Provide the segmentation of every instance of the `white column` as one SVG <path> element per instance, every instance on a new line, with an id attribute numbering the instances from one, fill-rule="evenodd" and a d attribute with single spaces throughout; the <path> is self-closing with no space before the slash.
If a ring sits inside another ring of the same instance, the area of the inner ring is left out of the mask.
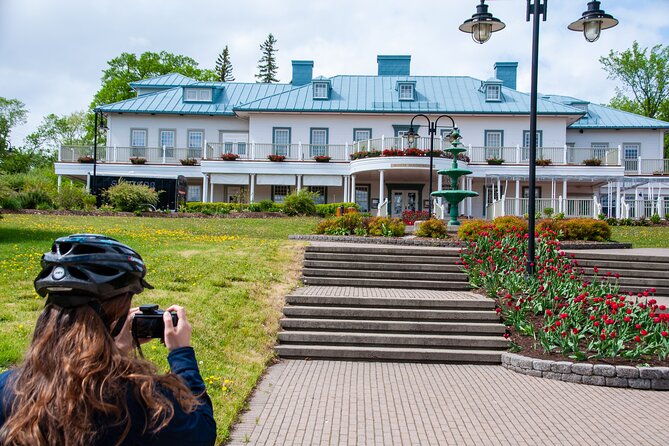
<path id="1" fill-rule="evenodd" d="M 382 135 L 381 140 L 381 150 L 382 152 L 385 148 L 385 137 L 386 136 Z"/>
<path id="2" fill-rule="evenodd" d="M 441 191 L 443 188 L 443 177 L 442 175 L 438 175 L 437 178 L 437 190 Z M 441 207 L 443 199 L 444 198 L 440 197 L 439 196 L 438 201 L 438 202 Z"/>
<path id="3" fill-rule="evenodd" d="M 251 203 L 255 202 L 255 174 L 250 174 L 250 191 L 249 200 Z"/>
<path id="4" fill-rule="evenodd" d="M 204 144 L 203 149 L 202 159 L 207 159 L 206 151 L 207 145 L 207 140 L 204 140 Z"/>
<path id="5" fill-rule="evenodd" d="M 620 183 L 619 180 L 616 184 L 616 204 L 615 202 L 616 208 L 616 218 L 621 218 L 621 189 Z"/>
<path id="6" fill-rule="evenodd" d="M 203 177 L 202 198 L 203 203 L 204 202 L 208 202 L 209 182 L 209 176 L 206 174 L 204 174 Z"/>
<path id="7" fill-rule="evenodd" d="M 567 193 L 567 179 L 563 179 L 562 192 L 562 198 L 563 202 L 562 207 L 563 208 L 562 212 L 567 213 L 567 208 L 568 210 L 567 203 L 568 198 Z"/>
<path id="8" fill-rule="evenodd" d="M 349 195 L 349 188 L 348 190 L 349 184 L 349 177 L 345 175 L 342 176 L 343 184 L 343 197 L 342 202 L 346 202 Z"/>
<path id="9" fill-rule="evenodd" d="M 86 191 L 90 193 L 91 191 L 91 178 L 90 174 L 91 173 L 87 174 L 86 185 Z"/>
<path id="10" fill-rule="evenodd" d="M 162 163 L 165 164 L 166 162 L 166 147 L 164 144 L 162 147 Z"/>
<path id="11" fill-rule="evenodd" d="M 563 148 L 563 162 L 566 166 L 567 163 L 568 155 L 568 148 L 566 144 L 565 144 Z"/>
<path id="12" fill-rule="evenodd" d="M 209 202 L 214 202 L 214 184 L 209 179 L 209 185 L 210 189 L 209 196 Z"/>
<path id="13" fill-rule="evenodd" d="M 253 160 L 255 159 L 255 143 L 253 140 L 251 143 L 251 148 L 250 159 Z"/>
<path id="14" fill-rule="evenodd" d="M 613 196 L 612 189 L 612 183 L 608 181 L 607 200 L 607 211 L 606 213 L 609 218 L 613 215 L 611 215 L 612 201 L 612 194 Z"/>
<path id="15" fill-rule="evenodd" d="M 302 175 L 296 175 L 297 177 L 297 191 L 299 192 L 301 190 L 302 186 Z"/>
<path id="16" fill-rule="evenodd" d="M 555 212 L 556 205 L 555 207 L 556 189 L 556 180 L 553 178 L 551 182 L 551 206 L 554 210 Z"/>
<path id="17" fill-rule="evenodd" d="M 468 196 L 467 201 L 467 213 L 470 218 L 472 215 L 472 198 Z M 467 187 L 468 191 L 473 189 L 473 179 L 469 176 L 466 181 L 467 181 L 468 186 Z"/>
<path id="18" fill-rule="evenodd" d="M 520 192 L 520 180 L 517 179 L 515 182 L 515 208 L 514 215 L 518 216 L 522 216 L 520 214 L 520 201 L 521 197 Z"/>
<path id="19" fill-rule="evenodd" d="M 302 149 L 302 145 L 301 141 L 298 141 L 298 153 L 299 151 L 298 159 L 300 160 L 304 160 L 304 155 Z M 298 191 L 299 189 L 299 184 L 298 186 Z"/>
<path id="20" fill-rule="evenodd" d="M 62 179 L 62 175 L 58 175 L 57 178 L 57 190 L 59 193 L 61 189 Z"/>
<path id="21" fill-rule="evenodd" d="M 380 177 L 379 182 L 379 205 L 383 204 L 384 198 L 384 170 L 380 170 L 379 173 Z"/>
<path id="22" fill-rule="evenodd" d="M 116 163 L 117 161 L 117 147 L 115 144 L 113 147 L 113 162 Z"/>
<path id="23" fill-rule="evenodd" d="M 356 181 L 355 175 L 351 175 L 351 181 L 350 198 L 350 202 L 355 202 L 356 196 L 355 198 L 356 192 L 356 184 L 355 179 Z"/>

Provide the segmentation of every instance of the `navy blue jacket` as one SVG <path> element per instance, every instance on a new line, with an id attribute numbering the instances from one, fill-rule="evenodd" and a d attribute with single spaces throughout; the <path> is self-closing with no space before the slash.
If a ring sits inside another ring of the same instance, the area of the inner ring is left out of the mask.
<path id="1" fill-rule="evenodd" d="M 194 394 L 199 395 L 202 402 L 192 414 L 185 414 L 170 392 L 165 391 L 166 395 L 174 402 L 174 416 L 168 425 L 162 430 L 154 435 L 142 433 L 145 414 L 143 406 L 131 396 L 133 392 L 129 392 L 128 406 L 132 422 L 132 428 L 122 445 L 164 445 L 205 446 L 214 445 L 216 438 L 216 426 L 213 416 L 212 403 L 205 391 L 205 385 L 199 371 L 194 351 L 191 347 L 177 348 L 168 354 L 168 361 L 172 371 L 182 379 Z M 12 373 L 11 370 L 0 375 L 0 427 L 4 424 L 12 397 L 7 386 L 8 380 Z M 100 420 L 95 445 L 100 446 L 114 445 L 120 436 L 121 429 L 115 428 L 106 428 L 104 420 Z"/>

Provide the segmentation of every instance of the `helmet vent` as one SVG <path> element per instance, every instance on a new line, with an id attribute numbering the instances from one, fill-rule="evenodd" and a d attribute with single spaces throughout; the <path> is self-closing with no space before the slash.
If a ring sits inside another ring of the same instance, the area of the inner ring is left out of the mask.
<path id="1" fill-rule="evenodd" d="M 53 246 L 57 249 L 53 251 L 57 251 L 60 255 L 64 255 L 68 253 L 72 248 L 72 244 L 70 243 L 58 243 L 60 244 L 56 244 Z"/>
<path id="2" fill-rule="evenodd" d="M 71 254 L 75 255 L 90 254 L 94 254 L 105 253 L 106 251 L 105 249 L 100 247 L 86 244 L 86 245 L 82 244 L 78 244 L 73 247 Z"/>
<path id="3" fill-rule="evenodd" d="M 86 264 L 86 269 L 92 273 L 95 274 L 103 276 L 114 276 L 118 274 L 118 270 L 101 265 L 96 265 L 88 264 L 87 266 Z"/>
<path id="4" fill-rule="evenodd" d="M 69 266 L 68 269 L 69 274 L 73 277 L 80 280 L 87 281 L 89 280 L 88 276 L 76 267 Z"/>

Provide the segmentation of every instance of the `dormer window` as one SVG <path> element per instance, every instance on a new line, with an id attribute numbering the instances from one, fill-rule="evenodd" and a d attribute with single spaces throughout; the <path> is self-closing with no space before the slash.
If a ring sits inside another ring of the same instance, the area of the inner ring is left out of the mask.
<path id="1" fill-rule="evenodd" d="M 493 84 L 489 84 L 486 89 L 486 101 L 500 101 L 501 99 L 501 86 L 499 85 Z"/>
<path id="2" fill-rule="evenodd" d="M 184 101 L 193 102 L 212 102 L 212 88 L 184 88 Z"/>
<path id="3" fill-rule="evenodd" d="M 415 98 L 415 83 L 411 82 L 398 82 L 398 95 L 400 101 L 413 101 Z"/>
<path id="4" fill-rule="evenodd" d="M 313 99 L 328 99 L 329 95 L 329 84 L 326 82 L 313 82 Z"/>

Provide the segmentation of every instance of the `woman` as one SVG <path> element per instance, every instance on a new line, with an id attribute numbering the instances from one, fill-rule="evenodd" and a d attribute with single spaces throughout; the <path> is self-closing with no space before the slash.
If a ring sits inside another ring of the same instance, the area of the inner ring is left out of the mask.
<path id="1" fill-rule="evenodd" d="M 47 298 L 46 305 L 37 322 L 33 338 L 22 364 L 0 376 L 0 445 L 62 445 L 66 446 L 139 444 L 182 445 L 209 445 L 215 442 L 215 425 L 211 403 L 199 372 L 193 350 L 190 346 L 191 328 L 183 308 L 174 305 L 164 316 L 165 326 L 164 341 L 169 351 L 170 374 L 158 375 L 153 364 L 132 356 L 131 320 L 136 309 L 130 310 L 132 296 L 151 286 L 144 280 L 146 269 L 140 255 L 125 245 L 105 236 L 82 234 L 56 239 L 51 251 L 42 256 L 42 270 L 35 280 L 36 291 Z M 178 323 L 173 326 L 169 311 L 177 311 Z"/>

